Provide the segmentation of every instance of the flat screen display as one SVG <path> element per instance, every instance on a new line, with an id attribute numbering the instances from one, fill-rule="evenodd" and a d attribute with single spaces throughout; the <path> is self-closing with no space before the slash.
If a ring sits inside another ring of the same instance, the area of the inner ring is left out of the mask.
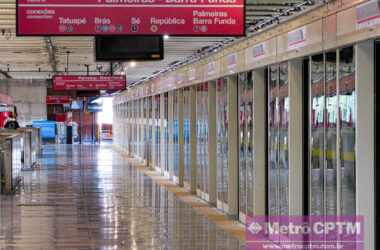
<path id="1" fill-rule="evenodd" d="M 136 37 L 126 36 L 121 37 L 117 36 L 104 36 L 100 37 L 96 37 L 95 42 L 96 46 L 96 61 L 115 61 L 138 60 L 162 60 L 164 56 L 163 40 L 162 36 L 140 36 Z"/>
<path id="2" fill-rule="evenodd" d="M 83 100 L 73 100 L 71 103 L 71 107 L 69 107 L 73 110 L 83 110 Z"/>
<path id="3" fill-rule="evenodd" d="M 17 35 L 24 36 L 55 36 L 62 35 L 66 36 L 79 35 L 97 36 L 102 35 L 162 35 L 166 34 L 176 36 L 243 36 L 245 32 L 245 15 L 244 0 L 17 0 Z"/>

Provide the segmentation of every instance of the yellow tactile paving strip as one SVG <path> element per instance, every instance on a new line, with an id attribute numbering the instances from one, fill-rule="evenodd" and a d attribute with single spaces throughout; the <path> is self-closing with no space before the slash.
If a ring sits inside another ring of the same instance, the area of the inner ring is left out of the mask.
<path id="1" fill-rule="evenodd" d="M 224 230 L 238 239 L 243 242 L 245 241 L 245 226 L 241 223 L 235 220 L 231 219 L 226 215 L 198 197 L 192 194 L 184 188 L 178 186 L 171 181 L 170 181 L 168 177 L 161 176 L 157 171 L 150 169 L 145 165 L 135 159 L 128 156 L 117 149 L 115 150 L 122 154 L 129 163 L 143 173 L 151 178 L 155 182 L 166 189 L 170 192 L 175 194 L 179 199 L 188 204 L 196 211 L 200 214 L 205 216 L 211 221 Z"/>

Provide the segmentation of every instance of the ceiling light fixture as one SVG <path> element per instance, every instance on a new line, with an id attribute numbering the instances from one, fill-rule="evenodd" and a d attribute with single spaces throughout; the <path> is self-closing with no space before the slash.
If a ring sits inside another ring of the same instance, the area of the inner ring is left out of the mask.
<path id="1" fill-rule="evenodd" d="M 167 40 L 171 37 L 167 34 L 166 34 L 163 36 L 164 40 Z"/>
<path id="2" fill-rule="evenodd" d="M 135 61 L 131 61 L 133 62 L 130 62 L 130 67 L 134 68 L 136 66 L 136 62 Z"/>

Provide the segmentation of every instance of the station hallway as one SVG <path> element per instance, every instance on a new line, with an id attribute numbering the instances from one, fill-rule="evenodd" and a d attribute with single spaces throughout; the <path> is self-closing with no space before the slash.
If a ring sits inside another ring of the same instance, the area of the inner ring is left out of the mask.
<path id="1" fill-rule="evenodd" d="M 0 249 L 145 249 L 244 249 L 243 242 L 233 235 L 210 221 L 211 216 L 205 216 L 198 212 L 190 205 L 145 174 L 139 168 L 129 164 L 125 157 L 113 150 L 112 145 L 44 145 L 40 169 L 23 172 L 23 184 L 21 190 L 14 195 L 0 196 Z M 199 202 L 195 206 L 207 208 L 206 203 Z M 224 216 L 220 215 L 219 220 L 223 221 Z"/>

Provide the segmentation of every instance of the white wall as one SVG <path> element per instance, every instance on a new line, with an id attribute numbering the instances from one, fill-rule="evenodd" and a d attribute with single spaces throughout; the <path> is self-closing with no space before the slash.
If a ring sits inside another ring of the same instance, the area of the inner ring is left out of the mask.
<path id="1" fill-rule="evenodd" d="M 47 80 L 26 80 L 22 79 L 18 80 L 14 79 L 0 79 L 0 93 L 6 94 L 12 97 L 14 103 L 17 108 L 18 118 L 17 118 L 21 126 L 24 126 L 31 123 L 34 119 L 35 120 L 47 119 L 46 97 L 47 93 Z"/>

